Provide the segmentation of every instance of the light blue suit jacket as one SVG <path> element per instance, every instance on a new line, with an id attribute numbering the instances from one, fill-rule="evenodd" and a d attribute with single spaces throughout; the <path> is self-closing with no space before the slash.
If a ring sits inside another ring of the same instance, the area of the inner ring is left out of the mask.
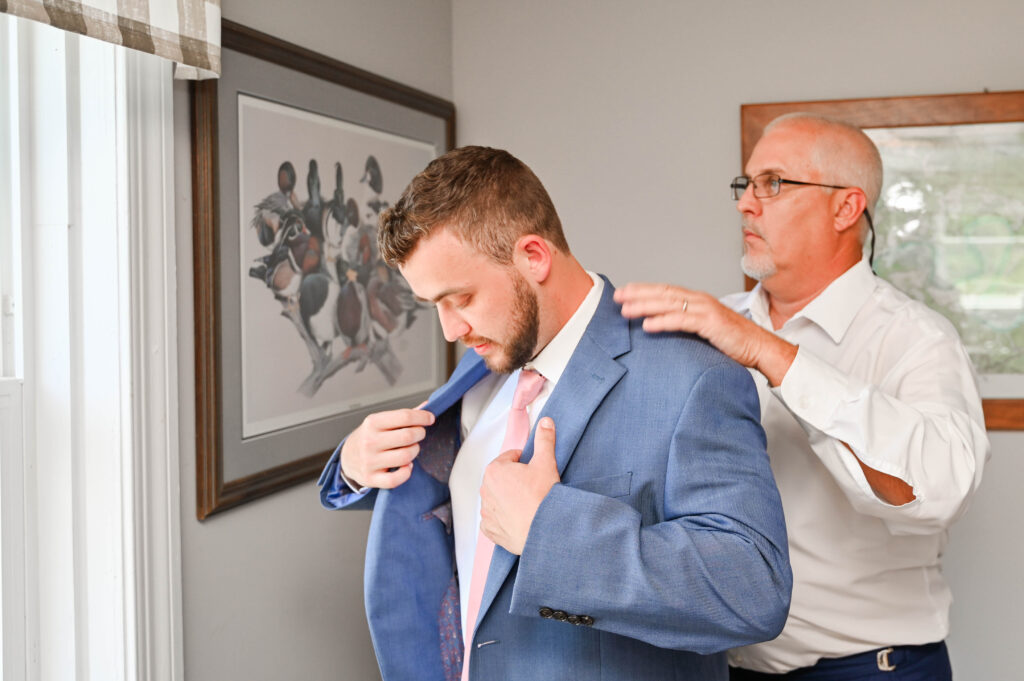
<path id="1" fill-rule="evenodd" d="M 786 620 L 792 583 L 781 504 L 768 463 L 757 395 L 749 372 L 694 335 L 645 333 L 638 322 L 622 319 L 608 284 L 593 318 L 542 412 L 556 422 L 556 456 L 561 479 L 538 508 L 521 558 L 497 547 L 491 564 L 473 643 L 470 678 L 479 681 L 533 681 L 537 679 L 680 680 L 725 680 L 728 675 L 724 649 L 774 638 Z M 457 680 L 462 658 L 457 582 L 447 481 L 458 445 L 459 399 L 489 371 L 475 353 L 468 351 L 448 382 L 433 394 L 425 408 L 439 416 L 424 441 L 410 480 L 396 489 L 354 495 L 338 477 L 340 445 L 321 476 L 321 501 L 327 508 L 373 508 L 364 577 L 366 609 L 383 680 Z M 527 462 L 533 451 L 532 435 L 521 456 Z"/>

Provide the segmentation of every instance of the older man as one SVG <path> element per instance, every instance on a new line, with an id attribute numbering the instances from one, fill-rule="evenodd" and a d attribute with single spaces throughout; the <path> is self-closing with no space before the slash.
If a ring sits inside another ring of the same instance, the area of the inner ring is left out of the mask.
<path id="1" fill-rule="evenodd" d="M 550 198 L 535 175 L 506 151 L 468 146 L 438 158 L 413 180 L 398 203 L 381 218 L 381 253 L 400 269 L 418 298 L 434 302 L 446 337 L 470 346 L 452 377 L 423 407 L 371 414 L 340 446 L 321 477 L 323 503 L 330 508 L 374 507 L 367 553 L 366 608 L 384 680 L 413 679 L 532 681 L 538 679 L 725 680 L 728 673 L 724 649 L 774 637 L 785 619 L 790 588 L 781 507 L 766 458 L 755 389 L 747 371 L 689 333 L 652 336 L 620 316 L 609 282 L 587 271 L 572 257 Z M 542 415 L 534 439 L 527 434 Z"/>
<path id="2" fill-rule="evenodd" d="M 631 284 L 615 292 L 627 318 L 643 317 L 647 331 L 681 330 L 695 332 L 753 371 L 760 393 L 769 454 L 785 508 L 794 580 L 792 607 L 784 632 L 775 640 L 731 652 L 732 679 L 890 679 L 950 679 L 950 667 L 945 645 L 951 596 L 939 565 L 949 525 L 963 513 L 980 480 L 988 446 L 979 396 L 969 359 L 951 323 L 874 275 L 862 251 L 883 178 L 878 149 L 861 130 L 838 121 L 795 113 L 769 124 L 732 190 L 743 218 L 743 272 L 760 282 L 752 291 L 717 300 L 703 292 L 657 284 Z"/>

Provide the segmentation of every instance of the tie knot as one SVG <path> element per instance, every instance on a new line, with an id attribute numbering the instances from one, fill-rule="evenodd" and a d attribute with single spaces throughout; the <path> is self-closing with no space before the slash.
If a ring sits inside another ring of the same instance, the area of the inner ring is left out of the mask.
<path id="1" fill-rule="evenodd" d="M 513 398 L 512 405 L 512 409 L 523 409 L 533 401 L 539 394 L 546 380 L 543 375 L 534 370 L 527 369 L 523 369 L 520 374 Z"/>

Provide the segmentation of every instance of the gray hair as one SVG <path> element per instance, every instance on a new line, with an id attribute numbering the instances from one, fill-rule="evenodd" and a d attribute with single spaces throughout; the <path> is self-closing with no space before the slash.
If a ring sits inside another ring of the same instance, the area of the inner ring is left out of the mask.
<path id="1" fill-rule="evenodd" d="M 790 126 L 807 128 L 819 133 L 810 152 L 812 162 L 822 175 L 822 181 L 831 184 L 860 188 L 865 194 L 867 199 L 867 211 L 872 217 L 882 189 L 883 177 L 882 161 L 878 149 L 872 140 L 858 127 L 841 120 L 805 112 L 797 112 L 783 115 L 773 120 L 764 130 L 764 135 L 777 127 Z"/>

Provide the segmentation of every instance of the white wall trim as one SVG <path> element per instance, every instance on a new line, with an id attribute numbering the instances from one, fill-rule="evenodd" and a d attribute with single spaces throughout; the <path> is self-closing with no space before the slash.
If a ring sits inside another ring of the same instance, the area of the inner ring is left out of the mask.
<path id="1" fill-rule="evenodd" d="M 129 51 L 126 59 L 127 134 L 130 217 L 129 255 L 132 333 L 132 369 L 131 401 L 135 462 L 132 479 L 124 482 L 132 490 L 134 527 L 132 541 L 135 550 L 125 558 L 134 561 L 135 593 L 125 597 L 135 603 L 135 631 L 125 633 L 135 641 L 137 680 L 142 681 L 183 681 L 183 670 L 178 419 L 176 288 L 172 79 L 170 62 Z"/>
<path id="2" fill-rule="evenodd" d="M 23 275 L 24 365 L 23 404 L 24 411 L 26 604 L 27 680 L 32 681 L 72 675 L 76 672 L 75 584 L 72 521 L 74 498 L 71 464 L 71 335 L 68 236 L 68 185 L 72 180 L 68 169 L 67 124 L 66 44 L 61 32 L 36 22 L 19 22 L 19 106 L 21 221 Z M 52 177 L 61 189 L 47 195 L 42 189 Z"/>
<path id="3" fill-rule="evenodd" d="M 0 24 L 0 102 L 6 103 L 0 107 L 0 377 L 22 376 L 20 311 L 21 285 L 21 273 L 20 260 L 21 244 L 18 232 L 13 226 L 20 221 L 20 142 L 18 132 L 18 110 L 5 104 L 16 97 L 18 85 L 18 43 L 15 23 L 6 17 Z"/>

